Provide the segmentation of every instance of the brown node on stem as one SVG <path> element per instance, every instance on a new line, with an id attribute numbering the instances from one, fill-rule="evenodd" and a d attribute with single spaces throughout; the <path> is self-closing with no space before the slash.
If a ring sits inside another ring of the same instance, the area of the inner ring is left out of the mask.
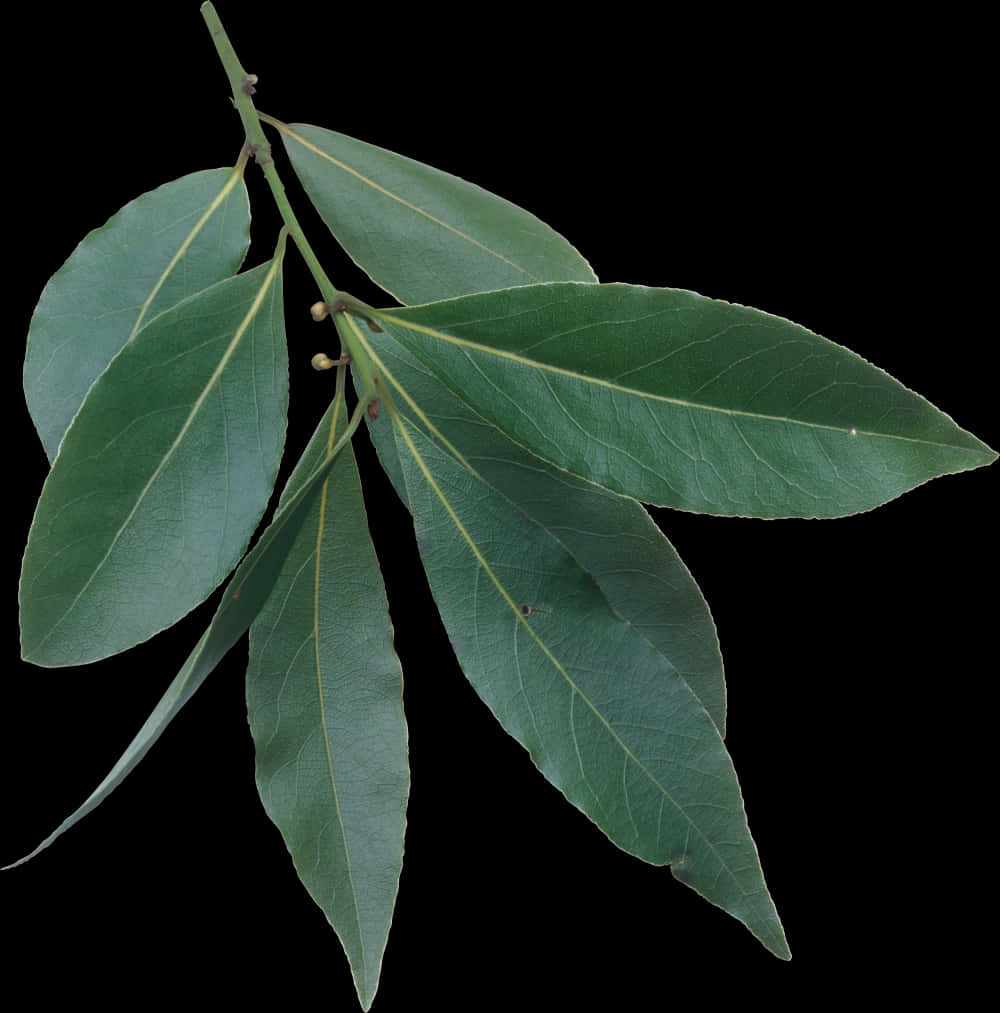
<path id="1" fill-rule="evenodd" d="M 269 157 L 272 151 L 270 145 L 262 145 L 258 143 L 249 143 L 246 148 L 253 156 L 258 165 L 262 166 L 271 162 L 273 160 Z M 267 157 L 262 157 L 262 152 L 266 154 Z"/>
<path id="2" fill-rule="evenodd" d="M 349 313 L 364 320 L 371 331 L 381 333 L 382 329 L 373 319 L 358 308 L 351 305 L 344 299 L 338 299 L 333 303 L 332 308 L 333 312 L 344 313 Z"/>
<path id="3" fill-rule="evenodd" d="M 256 90 L 255 86 L 258 81 L 258 76 L 254 74 L 248 74 L 244 79 L 242 87 L 245 94 L 250 95 L 255 94 Z"/>

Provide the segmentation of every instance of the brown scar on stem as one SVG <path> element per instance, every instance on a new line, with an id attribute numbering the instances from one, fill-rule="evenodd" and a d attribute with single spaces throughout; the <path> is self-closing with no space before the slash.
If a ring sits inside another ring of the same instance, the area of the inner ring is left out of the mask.
<path id="1" fill-rule="evenodd" d="M 244 79 L 242 85 L 242 89 L 249 97 L 256 93 L 256 89 L 255 86 L 258 81 L 257 75 L 253 74 L 248 74 Z"/>
<path id="2" fill-rule="evenodd" d="M 247 147 L 250 154 L 254 157 L 257 164 L 262 166 L 272 162 L 271 156 L 271 149 L 270 145 L 262 145 L 258 143 L 250 143 Z M 261 157 L 262 151 L 267 157 Z"/>
<path id="3" fill-rule="evenodd" d="M 334 312 L 347 313 L 360 318 L 365 321 L 371 331 L 381 333 L 382 329 L 373 319 L 359 308 L 354 306 L 343 299 L 338 299 L 332 304 L 331 309 Z"/>

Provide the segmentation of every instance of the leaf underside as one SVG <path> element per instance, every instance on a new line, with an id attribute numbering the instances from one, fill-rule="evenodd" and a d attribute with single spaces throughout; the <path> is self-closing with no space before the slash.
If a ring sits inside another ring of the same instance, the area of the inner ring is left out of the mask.
<path id="1" fill-rule="evenodd" d="M 283 131 L 286 146 L 303 183 L 334 234 L 376 282 L 405 301 L 487 290 L 543 278 L 595 281 L 590 268 L 564 240 L 520 210 L 453 177 L 318 128 L 291 127 Z M 640 505 L 560 472 L 522 450 L 470 412 L 396 344 L 383 342 L 368 334 L 417 403 L 437 417 L 450 438 L 468 449 L 492 482 L 568 543 L 595 585 L 633 625 L 634 642 L 649 653 L 650 641 L 684 667 L 684 678 L 697 687 L 719 730 L 724 729 L 725 691 L 717 638 L 706 604 L 689 573 Z M 410 506 L 394 445 L 383 422 L 376 438 L 380 456 L 404 501 Z M 341 915 L 339 926 L 326 907 L 351 959 L 360 996 L 365 997 L 348 911 Z M 292 850 L 296 826 L 311 827 L 335 808 L 328 805 L 310 819 L 273 814 Z M 303 625 L 309 619 L 308 598 L 321 585 L 310 586 L 307 568 L 297 571 Z M 295 769 L 291 751 L 307 733 L 299 729 L 276 761 L 286 780 Z M 302 681 L 310 690 L 303 723 L 306 732 L 316 724 L 315 677 L 308 674 Z M 288 711 L 276 702 L 273 677 L 263 699 L 276 715 Z M 292 653 L 305 639 L 292 636 L 285 653 L 300 660 L 309 652 Z M 301 876 L 319 902 L 318 891 L 297 861 Z M 385 361 L 377 359 L 377 371 L 386 379 Z M 515 262 L 532 264 L 537 274 L 525 271 Z M 669 671 L 664 653 L 652 652 Z M 745 832 L 741 808 L 735 818 Z M 320 881 L 328 885 L 333 874 L 329 872 Z M 341 854 L 341 877 L 348 864 Z"/>
<path id="2" fill-rule="evenodd" d="M 23 658 L 48 667 L 91 662 L 129 648 L 173 624 L 214 590 L 237 563 L 263 513 L 275 479 L 283 447 L 287 401 L 287 360 L 282 313 L 280 261 L 275 260 L 192 296 L 154 319 L 119 353 L 91 389 L 62 442 L 60 451 L 42 490 L 26 547 L 20 587 Z"/>
<path id="3" fill-rule="evenodd" d="M 335 236 L 378 284 L 407 303 L 491 290 L 538 280 L 596 282 L 592 269 L 564 238 L 520 208 L 454 176 L 361 141 L 317 127 L 295 124 L 281 127 L 283 141 L 301 181 Z M 716 634 L 704 600 L 688 571 L 640 505 L 575 480 L 527 454 L 481 420 L 423 370 L 412 369 L 413 359 L 397 344 L 390 348 L 374 334 L 368 334 L 381 355 L 391 359 L 404 387 L 456 445 L 477 458 L 479 472 L 536 518 L 545 520 L 581 558 L 619 609 L 681 668 L 723 731 L 725 716 L 725 690 Z M 390 447 L 384 440 L 379 448 L 385 465 Z"/>
<path id="4" fill-rule="evenodd" d="M 281 127 L 282 139 L 296 174 L 328 227 L 359 267 L 401 303 L 411 304 L 541 281 L 597 281 L 591 267 L 567 240 L 525 210 L 458 177 L 354 138 L 311 125 L 294 124 Z"/>
<path id="5" fill-rule="evenodd" d="M 335 929 L 348 956 L 361 1005 L 367 1010 L 374 998 L 401 871 L 409 777 L 406 728 L 402 704 L 402 670 L 394 651 L 386 596 L 367 526 L 359 476 L 352 449 L 346 446 L 315 499 L 286 558 L 269 601 L 252 626 L 247 681 L 248 714 L 256 749 L 256 780 L 265 809 L 282 834 L 301 880 Z M 345 417 L 339 399 L 326 413 L 284 493 L 292 494 L 343 428 Z"/>
<path id="6" fill-rule="evenodd" d="M 541 530 L 551 545 L 570 558 L 577 574 L 600 601 L 601 615 L 627 630 L 631 649 L 670 676 L 701 723 L 728 777 L 727 838 L 743 840 L 742 877 L 721 890 L 706 886 L 712 875 L 704 858 L 692 863 L 686 853 L 678 855 L 678 828 L 664 832 L 662 810 L 666 795 L 661 792 L 655 847 L 649 847 L 649 812 L 637 815 L 647 839 L 639 842 L 632 818 L 626 831 L 603 809 L 620 810 L 622 800 L 612 792 L 595 802 L 545 763 L 539 751 L 495 701 L 476 674 L 476 664 L 460 646 L 468 640 L 466 616 L 457 616 L 435 595 L 463 668 L 508 731 L 525 744 L 544 773 L 626 850 L 659 864 L 674 862 L 678 875 L 742 920 L 776 953 L 787 956 L 783 933 L 763 881 L 730 762 L 721 741 L 725 718 L 725 689 L 717 639 L 707 606 L 685 567 L 638 503 L 570 476 L 524 451 L 469 408 L 392 339 L 391 333 L 357 335 L 372 353 L 376 372 L 404 397 L 406 418 L 419 417 L 442 443 L 479 470 L 476 480 L 509 511 L 509 547 L 517 547 L 524 530 Z M 357 260 L 358 242 L 346 221 L 336 220 L 330 170 L 316 150 L 312 166 L 328 186 L 325 195 L 300 167 L 303 159 L 286 133 L 285 142 L 307 188 L 335 234 Z M 397 447 L 384 420 L 371 427 L 383 466 L 416 517 Z M 373 259 L 372 279 L 406 300 L 443 296 L 439 279 L 403 294 L 393 284 L 393 259 Z M 525 282 L 496 276 L 496 263 L 481 265 L 471 258 L 471 272 L 453 293 L 487 290 Z M 464 228 L 451 233 L 420 222 L 436 242 L 447 242 L 452 274 L 469 252 L 462 240 L 470 220 L 457 215 Z M 525 609 L 538 621 L 559 608 L 536 595 L 532 605 L 509 598 L 501 610 L 508 616 L 511 603 L 523 623 Z M 585 737 L 573 744 L 579 764 L 604 764 L 599 737 Z M 517 652 L 493 645 L 492 660 L 510 678 L 520 672 Z M 640 709 L 649 686 L 632 683 L 619 689 Z M 621 672 L 631 672 L 633 657 L 627 650 L 615 658 Z M 419 545 L 433 589 L 436 583 L 423 539 Z M 470 595 L 470 581 L 453 579 L 451 584 L 460 588 L 459 597 Z M 360 200 L 370 200 L 379 186 L 360 186 Z M 361 232 L 366 240 L 379 227 L 371 220 Z M 413 211 L 396 207 L 392 211 L 412 222 Z M 447 554 L 451 560 L 462 548 L 452 545 Z M 564 746 L 573 737 L 561 728 Z M 339 167 L 344 179 L 358 176 Z M 576 280 L 593 281 L 587 270 Z M 626 808 L 632 803 L 625 786 Z"/>
<path id="7" fill-rule="evenodd" d="M 547 284 L 524 287 L 378 313 L 383 328 L 471 407 L 531 452 L 572 473 L 643 502 L 712 514 L 764 517 L 836 517 L 871 509 L 934 477 L 990 464 L 997 454 L 918 395 L 854 353 L 783 318 L 685 291 L 624 285 Z"/>
<path id="8" fill-rule="evenodd" d="M 590 574 L 608 600 L 609 605 L 651 643 L 687 682 L 724 736 L 725 732 L 725 683 L 716 630 L 703 595 L 676 552 L 639 503 L 574 477 L 531 455 L 478 416 L 384 332 L 364 335 L 376 356 L 376 371 L 413 402 L 445 445 L 450 445 L 484 480 L 559 541 L 577 559 L 582 570 Z M 393 439 L 384 425 L 370 428 L 382 465 L 408 508 L 405 487 Z M 397 397 L 401 412 L 413 421 L 417 418 L 408 403 Z"/>
<path id="9" fill-rule="evenodd" d="M 30 860 L 101 803 L 139 763 L 175 716 L 216 666 L 246 631 L 271 594 L 285 566 L 286 560 L 336 459 L 332 457 L 318 462 L 307 477 L 300 471 L 294 476 L 297 488 L 284 496 L 273 519 L 231 578 L 210 624 L 150 715 L 112 769 L 87 799 L 29 854 L 5 868 L 12 868 Z"/>
<path id="10" fill-rule="evenodd" d="M 412 515 L 424 569 L 457 658 L 479 695 L 551 783 L 623 850 L 659 866 L 738 919 L 776 956 L 790 955 L 748 828 L 737 778 L 725 746 L 725 684 L 714 624 L 695 581 L 638 501 L 707 513 L 763 517 L 835 517 L 873 508 L 938 475 L 988 465 L 997 454 L 919 396 L 845 348 L 779 317 L 679 290 L 601 284 L 571 244 L 528 212 L 452 175 L 330 130 L 278 125 L 292 165 L 324 221 L 362 270 L 409 308 L 375 312 L 384 330 L 353 328 L 393 398 L 369 429 L 383 466 Z M 270 495 L 283 445 L 288 388 L 279 258 L 235 278 L 249 242 L 247 194 L 239 167 L 191 174 L 138 198 L 85 238 L 42 293 L 29 333 L 24 379 L 27 402 L 52 465 L 29 536 L 20 589 L 23 657 L 45 666 L 87 663 L 125 649 L 175 622 L 221 583 L 243 553 Z M 291 476 L 274 519 L 228 585 L 213 620 L 153 713 L 105 780 L 23 863 L 98 805 L 131 771 L 216 664 L 251 624 L 247 701 L 261 801 L 286 842 L 296 870 L 344 945 L 362 1007 L 373 1002 L 398 887 L 409 785 L 402 676 L 352 450 L 330 455 L 347 417 L 338 394 Z"/>
<path id="11" fill-rule="evenodd" d="M 159 313 L 203 289 L 236 273 L 249 246 L 249 204 L 241 168 L 225 168 L 192 173 L 144 194 L 123 207 L 105 225 L 89 233 L 44 287 L 30 324 L 24 368 L 24 387 L 27 404 L 50 462 L 54 460 L 61 439 L 89 389 L 119 350 Z"/>
<path id="12" fill-rule="evenodd" d="M 764 884 L 755 847 L 748 830 L 736 776 L 718 730 L 684 680 L 651 644 L 611 609 L 601 589 L 562 544 L 400 415 L 393 432 L 427 578 L 463 670 L 506 730 L 525 746 L 541 772 L 623 849 L 653 864 L 670 864 L 676 877 L 740 920 L 777 956 L 789 956 L 780 922 Z M 548 610 L 525 612 L 524 603 L 545 602 Z"/>

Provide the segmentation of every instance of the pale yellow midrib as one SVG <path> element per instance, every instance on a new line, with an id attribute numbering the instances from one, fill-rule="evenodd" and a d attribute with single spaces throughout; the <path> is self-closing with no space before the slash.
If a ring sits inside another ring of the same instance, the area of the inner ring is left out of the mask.
<path id="1" fill-rule="evenodd" d="M 357 891 L 353 876 L 353 866 L 340 804 L 332 754 L 332 748 L 327 724 L 323 678 L 323 669 L 320 651 L 320 599 L 322 542 L 324 533 L 329 482 L 328 476 L 321 488 L 319 515 L 315 548 L 313 627 L 314 653 L 321 724 L 331 787 L 337 820 L 340 826 L 359 937 L 359 943 L 365 991 L 367 988 L 367 963 L 365 942 L 360 913 Z M 335 401 L 332 420 L 326 448 L 328 457 L 335 441 L 335 436 L 342 400 L 338 397 Z"/>
<path id="2" fill-rule="evenodd" d="M 139 494 L 135 503 L 113 537 L 104 555 L 96 565 L 91 575 L 64 611 L 62 616 L 49 630 L 35 649 L 36 654 L 74 610 L 80 600 L 110 557 L 124 532 L 142 504 L 146 496 L 161 474 L 177 449 L 183 441 L 207 398 L 214 388 L 240 343 L 246 331 L 258 312 L 280 266 L 280 258 L 276 257 L 266 275 L 262 286 L 212 374 L 192 408 L 177 435 Z"/>
<path id="3" fill-rule="evenodd" d="M 604 716 L 581 690 L 521 612 L 518 605 L 497 577 L 434 478 L 407 431 L 405 420 L 397 414 L 393 420 L 404 439 L 418 467 L 477 560 L 516 617 L 566 682 L 598 719 L 628 758 L 632 760 L 699 835 L 738 888 L 743 897 L 751 896 L 702 830 L 645 765 L 633 753 Z"/>
<path id="4" fill-rule="evenodd" d="M 280 124 L 276 121 L 269 119 L 272 124 L 307 149 L 355 177 L 360 181 L 386 196 L 472 244 L 510 266 L 535 282 L 541 280 L 523 267 L 454 226 L 442 220 L 384 187 L 345 163 L 335 158 L 294 131 L 286 124 Z"/>
<path id="5" fill-rule="evenodd" d="M 481 477 L 464 456 L 444 435 L 436 425 L 432 422 L 405 388 L 395 377 L 381 359 L 351 316 L 345 314 L 345 318 L 355 337 L 375 366 L 379 375 L 385 378 L 397 391 L 414 413 L 460 464 L 477 477 Z"/>
<path id="6" fill-rule="evenodd" d="M 237 166 L 218 195 L 214 199 L 179 247 L 159 277 L 140 309 L 139 314 L 126 340 L 126 344 L 131 342 L 141 327 L 149 307 L 171 273 L 190 247 L 195 238 L 242 177 L 242 168 Z"/>
<path id="7" fill-rule="evenodd" d="M 464 339 L 383 311 L 374 310 L 373 315 L 383 322 L 408 330 L 415 331 L 464 349 L 469 349 L 491 356 L 514 362 L 527 368 L 555 374 L 640 399 L 668 404 L 689 409 L 757 420 L 777 422 L 843 434 L 847 432 L 843 427 L 780 416 L 722 407 L 658 394 L 629 387 L 598 377 L 590 376 L 576 371 L 527 358 L 516 353 Z M 852 436 L 869 436 L 952 450 L 963 450 L 972 453 L 980 452 L 977 448 L 875 431 L 853 428 Z"/>

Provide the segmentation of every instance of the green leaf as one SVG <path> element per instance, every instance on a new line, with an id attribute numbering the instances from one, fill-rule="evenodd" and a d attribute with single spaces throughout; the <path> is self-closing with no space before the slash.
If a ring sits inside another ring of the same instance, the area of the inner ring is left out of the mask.
<path id="1" fill-rule="evenodd" d="M 28 407 L 50 462 L 54 459 L 62 437 L 90 387 L 121 348 L 155 315 L 214 283 L 237 273 L 249 245 L 249 204 L 241 166 L 195 172 L 146 193 L 127 204 L 99 228 L 89 233 L 45 286 L 31 320 L 24 367 L 24 388 Z"/>
<path id="2" fill-rule="evenodd" d="M 394 385 L 406 401 L 399 400 L 400 411 L 411 419 L 421 418 L 476 471 L 480 478 L 500 492 L 563 545 L 603 591 L 613 609 L 660 651 L 696 694 L 724 736 L 725 732 L 725 683 L 716 630 L 703 595 L 677 553 L 640 504 L 558 470 L 524 450 L 478 416 L 384 332 L 361 335 L 376 355 L 374 364 L 378 374 Z M 407 499 L 394 441 L 387 425 L 375 425 L 369 428 L 382 463 L 405 503 Z"/>
<path id="3" fill-rule="evenodd" d="M 725 686 L 717 636 L 704 599 L 683 563 L 640 505 L 557 471 L 522 450 L 468 409 L 387 336 L 365 332 L 383 360 L 390 361 L 396 381 L 435 421 L 439 429 L 475 463 L 478 473 L 564 541 L 594 576 L 616 608 L 673 661 L 698 694 L 722 731 L 725 717 Z M 388 207 L 397 216 L 407 210 L 358 174 L 359 165 L 385 182 L 394 178 L 412 196 L 432 194 L 435 201 L 447 200 L 450 240 L 442 241 L 440 230 L 423 233 L 434 246 L 441 270 L 403 301 L 463 295 L 517 283 L 504 259 L 469 260 L 469 244 L 456 238 L 475 231 L 480 240 L 495 249 L 516 238 L 518 256 L 528 257 L 539 280 L 597 281 L 588 264 L 573 253 L 567 275 L 567 242 L 543 225 L 541 234 L 518 228 L 508 213 L 525 214 L 505 202 L 442 172 L 321 128 L 281 125 L 284 140 L 294 164 L 328 225 L 353 250 L 345 235 L 354 235 L 358 219 L 339 213 L 338 188 L 351 186 L 352 199 L 374 202 L 369 213 L 376 217 Z M 378 244 L 380 256 L 371 256 L 373 278 L 384 285 L 385 248 L 399 242 L 399 235 L 380 219 L 367 224 L 353 241 Z M 406 502 L 392 440 L 376 436 L 373 432 L 383 465 Z"/>
<path id="4" fill-rule="evenodd" d="M 368 532 L 359 476 L 352 451 L 346 448 L 310 508 L 268 602 L 251 628 L 247 689 L 248 714 L 256 749 L 256 780 L 264 807 L 286 842 L 298 875 L 337 933 L 348 956 L 361 1005 L 368 1010 L 376 990 L 402 866 L 406 806 L 409 784 L 406 726 L 402 706 L 402 671 L 392 646 L 392 629 L 378 563 Z M 285 493 L 293 492 L 343 427 L 344 414 L 328 410 Z"/>
<path id="5" fill-rule="evenodd" d="M 42 491 L 28 539 L 20 583 L 22 657 L 43 666 L 82 664 L 122 651 L 168 627 L 206 597 L 223 580 L 243 554 L 271 493 L 283 447 L 287 399 L 287 365 L 281 301 L 281 257 L 201 292 L 155 318 L 125 346 L 94 385 L 67 432 Z"/>
<path id="6" fill-rule="evenodd" d="M 29 861 L 100 804 L 140 762 L 174 717 L 230 649 L 247 630 L 273 590 L 303 524 L 312 514 L 313 505 L 342 447 L 334 446 L 321 460 L 309 459 L 313 468 L 305 481 L 300 467 L 294 474 L 296 489 L 285 494 L 274 518 L 230 580 L 209 626 L 151 714 L 110 772 L 81 806 L 63 822 L 29 854 L 3 868 L 8 869 Z"/>
<path id="7" fill-rule="evenodd" d="M 689 687 L 658 651 L 616 614 L 590 576 L 558 541 L 399 415 L 394 431 L 420 548 L 431 588 L 463 670 L 506 730 L 525 746 L 541 772 L 623 849 L 653 864 L 670 864 L 676 877 L 744 923 L 769 950 L 786 959 L 789 951 L 748 830 L 738 783 L 719 731 Z"/>
<path id="8" fill-rule="evenodd" d="M 684 291 L 623 285 L 550 284 L 516 288 L 376 314 L 387 331 L 477 412 L 535 454 L 572 473 L 645 502 L 705 513 L 765 517 L 834 517 L 871 509 L 934 477 L 988 465 L 998 455 L 919 396 L 854 353 L 780 317 Z"/>
<path id="9" fill-rule="evenodd" d="M 416 303 L 542 281 L 597 281 L 589 265 L 564 238 L 525 210 L 457 177 L 373 145 L 322 128 L 301 124 L 286 125 L 267 119 L 279 129 L 293 167 L 322 218 L 355 262 L 379 285 L 403 303 Z"/>

